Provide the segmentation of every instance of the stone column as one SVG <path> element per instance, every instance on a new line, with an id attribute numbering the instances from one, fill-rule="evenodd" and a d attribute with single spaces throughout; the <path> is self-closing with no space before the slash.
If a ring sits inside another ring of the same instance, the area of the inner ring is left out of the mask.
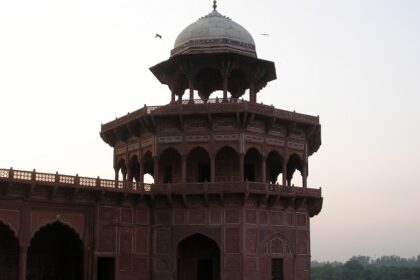
<path id="1" fill-rule="evenodd" d="M 303 188 L 307 188 L 307 165 L 308 164 L 304 163 L 302 169 L 302 186 Z"/>
<path id="2" fill-rule="evenodd" d="M 174 103 L 175 101 L 175 92 L 173 91 L 171 91 L 171 103 Z"/>
<path id="3" fill-rule="evenodd" d="M 253 81 L 250 86 L 249 93 L 249 101 L 253 103 L 256 103 L 256 100 L 255 85 Z"/>
<path id="4" fill-rule="evenodd" d="M 213 154 L 210 158 L 210 168 L 211 176 L 210 181 L 212 182 L 216 182 L 216 170 L 215 157 Z"/>
<path id="5" fill-rule="evenodd" d="M 283 170 L 282 174 L 283 172 L 282 181 L 282 185 L 285 186 L 287 185 L 287 161 L 285 160 L 283 160 Z"/>
<path id="6" fill-rule="evenodd" d="M 119 179 L 119 170 L 117 169 L 115 169 L 115 181 L 118 181 Z"/>
<path id="7" fill-rule="evenodd" d="M 27 254 L 28 246 L 20 246 L 19 249 L 19 274 L 18 279 L 21 280 L 26 280 L 27 261 Z"/>
<path id="8" fill-rule="evenodd" d="M 139 176 L 139 182 L 142 183 L 144 182 L 144 162 L 142 161 L 140 161 Z"/>
<path id="9" fill-rule="evenodd" d="M 228 89 L 228 77 L 227 73 L 224 73 L 223 76 L 223 102 L 227 102 L 227 97 L 228 99 L 227 95 Z"/>
<path id="10" fill-rule="evenodd" d="M 155 184 L 158 183 L 159 167 L 159 158 L 160 157 L 156 156 L 154 158 L 154 173 L 153 178 L 154 176 L 154 182 Z"/>
<path id="11" fill-rule="evenodd" d="M 244 154 L 240 154 L 239 157 L 239 171 L 240 181 L 244 181 L 244 160 L 245 156 Z"/>
<path id="12" fill-rule="evenodd" d="M 182 160 L 181 175 L 181 181 L 184 185 L 187 181 L 187 156 L 185 155 L 183 155 L 181 159 Z"/>
<path id="13" fill-rule="evenodd" d="M 190 93 L 189 99 L 189 103 L 192 103 L 190 104 L 194 103 L 194 92 L 193 83 L 193 79 L 190 75 L 189 80 L 189 95 Z"/>
<path id="14" fill-rule="evenodd" d="M 265 183 L 267 182 L 266 167 L 266 162 L 264 157 L 260 157 L 262 158 L 261 166 L 261 170 L 262 182 Z"/>

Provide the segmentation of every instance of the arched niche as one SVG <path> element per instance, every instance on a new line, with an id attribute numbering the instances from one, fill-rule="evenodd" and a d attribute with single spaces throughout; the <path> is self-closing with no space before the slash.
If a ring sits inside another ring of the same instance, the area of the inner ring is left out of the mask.
<path id="1" fill-rule="evenodd" d="M 232 70 L 229 76 L 228 83 L 228 91 L 230 92 L 231 96 L 233 99 L 237 99 L 244 95 L 245 91 L 250 88 L 250 84 L 244 72 L 239 69 L 235 69 L 233 70 Z"/>
<path id="2" fill-rule="evenodd" d="M 5 223 L 0 220 L 0 275 L 2 280 L 13 280 L 18 279 L 18 265 L 19 247 L 19 243 L 17 238 L 13 230 Z"/>
<path id="3" fill-rule="evenodd" d="M 196 74 L 194 78 L 194 87 L 198 92 L 199 97 L 203 100 L 208 100 L 212 92 L 219 90 L 223 88 L 223 79 L 219 69 L 211 67 L 206 67 L 200 69 Z"/>
<path id="4" fill-rule="evenodd" d="M 220 280 L 220 249 L 216 242 L 208 237 L 200 234 L 195 234 L 186 238 L 179 243 L 177 247 L 177 280 L 193 280 L 197 279 L 204 280 Z"/>
<path id="5" fill-rule="evenodd" d="M 283 159 L 280 153 L 274 150 L 272 150 L 268 155 L 266 161 L 266 169 L 267 181 L 272 184 L 282 184 L 282 178 L 278 177 L 283 173 Z"/>
<path id="6" fill-rule="evenodd" d="M 187 160 L 187 182 L 210 182 L 211 175 L 210 156 L 208 152 L 204 148 L 200 147 L 195 147 L 188 153 Z"/>
<path id="7" fill-rule="evenodd" d="M 143 156 L 141 164 L 143 167 L 143 182 L 146 183 L 151 184 L 155 182 L 154 173 L 154 162 L 153 158 L 152 153 L 151 151 L 147 151 Z"/>
<path id="8" fill-rule="evenodd" d="M 262 161 L 262 157 L 259 151 L 255 148 L 249 148 L 245 155 L 244 162 L 244 178 L 242 178 L 246 181 L 262 181 L 261 166 Z"/>
<path id="9" fill-rule="evenodd" d="M 225 146 L 220 148 L 216 154 L 215 161 L 216 171 L 215 169 L 216 181 L 222 182 L 241 181 L 240 175 L 239 162 L 239 156 L 237 152 L 233 148 L 229 146 Z"/>
<path id="10" fill-rule="evenodd" d="M 288 186 L 292 186 L 296 184 L 296 186 L 302 186 L 303 162 L 302 158 L 298 154 L 294 153 L 289 157 L 287 164 L 287 184 Z M 300 172 L 299 176 L 295 176 L 296 169 Z"/>
<path id="11" fill-rule="evenodd" d="M 134 181 L 139 182 L 140 170 L 140 164 L 137 155 L 133 155 L 130 159 L 129 164 L 129 173 L 130 175 L 128 179 L 130 181 L 136 180 Z"/>
<path id="12" fill-rule="evenodd" d="M 31 240 L 27 255 L 27 279 L 32 280 L 49 279 L 74 280 L 83 279 L 83 244 L 79 236 L 74 229 L 58 221 L 56 221 L 40 228 L 35 234 Z"/>
<path id="13" fill-rule="evenodd" d="M 116 175 L 116 179 L 121 180 L 126 180 L 127 172 L 127 166 L 125 160 L 121 158 L 118 162 L 115 169 Z"/>
<path id="14" fill-rule="evenodd" d="M 157 180 L 155 177 L 155 182 L 162 183 L 181 183 L 181 176 L 182 160 L 180 154 L 176 149 L 172 148 L 167 148 L 160 154 L 159 159 L 159 174 Z"/>

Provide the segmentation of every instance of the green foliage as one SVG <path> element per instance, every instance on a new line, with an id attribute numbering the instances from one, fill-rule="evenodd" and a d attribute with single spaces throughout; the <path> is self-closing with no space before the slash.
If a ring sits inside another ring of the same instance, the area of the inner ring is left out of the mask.
<path id="1" fill-rule="evenodd" d="M 385 256 L 375 259 L 365 256 L 355 256 L 345 263 L 334 262 L 332 263 L 323 263 L 314 261 L 312 264 L 311 276 L 311 280 L 420 280 L 420 255 L 415 258 L 411 258 L 407 259 L 396 256 Z"/>

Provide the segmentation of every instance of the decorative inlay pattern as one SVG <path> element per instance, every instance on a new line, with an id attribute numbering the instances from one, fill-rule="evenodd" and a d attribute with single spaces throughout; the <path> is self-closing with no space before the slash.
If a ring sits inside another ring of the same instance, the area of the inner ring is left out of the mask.
<path id="1" fill-rule="evenodd" d="M 247 142 L 262 143 L 264 142 L 264 138 L 260 136 L 249 135 L 245 135 L 245 139 Z"/>
<path id="2" fill-rule="evenodd" d="M 161 143 L 181 143 L 182 141 L 182 136 L 168 136 L 166 137 L 158 137 L 158 142 Z"/>
<path id="3" fill-rule="evenodd" d="M 292 142 L 288 142 L 288 146 L 289 148 L 293 148 L 299 150 L 303 150 L 304 148 L 304 144 L 300 143 Z"/>
<path id="4" fill-rule="evenodd" d="M 115 149 L 116 155 L 120 155 L 125 153 L 126 151 L 126 147 L 125 145 L 121 147 L 116 147 Z"/>
<path id="5" fill-rule="evenodd" d="M 128 147 L 128 151 L 138 150 L 140 146 L 139 143 L 132 143 L 134 144 L 130 144 Z"/>
<path id="6" fill-rule="evenodd" d="M 284 146 L 285 142 L 284 140 L 273 138 L 266 138 L 266 143 L 270 145 L 277 146 Z"/>
<path id="7" fill-rule="evenodd" d="M 239 135 L 237 134 L 228 134 L 224 135 L 215 135 L 214 137 L 215 141 L 238 141 L 239 137 Z"/>
<path id="8" fill-rule="evenodd" d="M 153 138 L 149 138 L 149 139 L 144 140 L 141 142 L 141 146 L 142 148 L 150 146 L 153 144 Z"/>
<path id="9" fill-rule="evenodd" d="M 210 136 L 208 135 L 196 135 L 192 136 L 186 136 L 185 139 L 186 142 L 208 142 L 210 140 Z"/>

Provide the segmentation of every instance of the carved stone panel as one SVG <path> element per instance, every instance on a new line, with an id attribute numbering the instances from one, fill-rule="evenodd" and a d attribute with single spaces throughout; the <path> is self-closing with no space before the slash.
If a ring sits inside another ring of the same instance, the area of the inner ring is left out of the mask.
<path id="1" fill-rule="evenodd" d="M 155 234 L 156 237 L 155 240 L 156 254 L 169 254 L 170 252 L 171 238 L 171 230 L 168 228 L 157 228 Z"/>
<path id="2" fill-rule="evenodd" d="M 139 254 L 147 254 L 148 252 L 148 228 L 144 227 L 139 227 L 135 228 L 135 252 Z"/>
<path id="3" fill-rule="evenodd" d="M 266 211 L 260 211 L 259 214 L 259 223 L 263 225 L 269 224 L 268 223 L 268 212 Z"/>
<path id="4" fill-rule="evenodd" d="M 271 211 L 270 214 L 270 224 L 273 225 L 282 225 L 282 215 L 283 213 L 279 211 Z"/>
<path id="5" fill-rule="evenodd" d="M 183 209 L 174 209 L 174 222 L 172 222 L 176 225 L 182 225 L 186 224 L 186 222 L 187 210 Z"/>
<path id="6" fill-rule="evenodd" d="M 131 228 L 127 227 L 121 227 L 119 231 L 120 231 L 119 239 L 120 247 L 120 253 L 125 254 L 131 254 L 133 250 L 133 238 L 131 230 Z"/>
<path id="7" fill-rule="evenodd" d="M 240 211 L 237 209 L 226 209 L 225 212 L 225 223 L 228 224 L 239 223 L 240 221 Z"/>
<path id="8" fill-rule="evenodd" d="M 101 225 L 99 229 L 98 236 L 98 251 L 103 252 L 116 252 L 116 244 L 117 230 L 116 226 L 108 225 Z"/>
<path id="9" fill-rule="evenodd" d="M 118 220 L 118 209 L 114 207 L 99 207 L 99 219 L 101 223 L 112 224 L 116 224 Z"/>
<path id="10" fill-rule="evenodd" d="M 225 231 L 225 247 L 226 253 L 239 253 L 240 251 L 240 229 L 238 228 L 226 228 Z"/>
<path id="11" fill-rule="evenodd" d="M 210 209 L 210 224 L 213 225 L 220 225 L 222 222 L 222 210 L 218 208 L 213 208 L 215 209 Z"/>
<path id="12" fill-rule="evenodd" d="M 132 224 L 133 222 L 133 212 L 132 208 L 121 208 L 120 212 L 120 216 L 121 222 L 122 223 Z"/>
<path id="13" fill-rule="evenodd" d="M 296 213 L 296 222 L 297 226 L 306 226 L 307 224 L 307 217 L 305 213 Z"/>
<path id="14" fill-rule="evenodd" d="M 154 214 L 155 212 L 155 224 L 158 225 L 170 225 L 171 223 L 171 210 L 169 209 L 155 209 Z"/>
<path id="15" fill-rule="evenodd" d="M 256 224 L 257 222 L 257 211 L 253 209 L 246 209 L 245 212 L 245 222 L 249 224 Z"/>
<path id="16" fill-rule="evenodd" d="M 248 254 L 253 254 L 257 253 L 258 241 L 258 230 L 255 228 L 248 228 L 249 229 L 246 229 L 245 241 L 246 239 L 245 245 L 245 249 Z"/>
<path id="17" fill-rule="evenodd" d="M 147 225 L 149 224 L 149 209 L 147 208 L 137 208 L 139 209 L 135 209 L 135 222 L 136 224 Z"/>
<path id="18" fill-rule="evenodd" d="M 189 214 L 189 224 L 196 225 L 202 225 L 207 224 L 207 218 L 206 211 L 203 209 L 190 209 Z"/>

